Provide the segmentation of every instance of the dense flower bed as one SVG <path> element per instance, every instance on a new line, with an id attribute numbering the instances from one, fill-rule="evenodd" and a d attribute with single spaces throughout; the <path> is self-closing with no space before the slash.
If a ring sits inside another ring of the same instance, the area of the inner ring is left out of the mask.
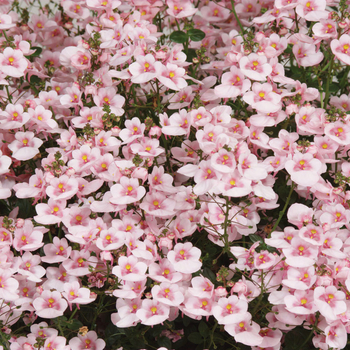
<path id="1" fill-rule="evenodd" d="M 343 349 L 347 345 L 350 328 L 350 166 L 350 90 L 348 76 L 350 69 L 350 0 L 234 0 L 226 1 L 154 0 L 65 0 L 43 6 L 39 0 L 25 1 L 2 0 L 0 4 L 0 268 L 0 350 L 165 349 Z"/>

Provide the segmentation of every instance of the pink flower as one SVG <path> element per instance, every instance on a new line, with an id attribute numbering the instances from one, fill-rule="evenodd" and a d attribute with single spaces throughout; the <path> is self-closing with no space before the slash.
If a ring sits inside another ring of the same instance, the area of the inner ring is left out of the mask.
<path id="1" fill-rule="evenodd" d="M 335 121 L 337 122 L 327 124 L 324 129 L 324 132 L 326 136 L 333 140 L 338 144 L 341 145 L 345 145 L 349 144 L 350 140 L 350 126 L 340 121 Z"/>
<path id="2" fill-rule="evenodd" d="M 95 256 L 91 256 L 90 252 L 86 250 L 73 250 L 71 253 L 70 258 L 62 262 L 62 266 L 66 269 L 67 273 L 73 276 L 82 276 L 90 274 L 90 267 L 95 268 L 99 259 Z"/>
<path id="3" fill-rule="evenodd" d="M 318 253 L 318 248 L 295 236 L 291 241 L 291 247 L 282 249 L 283 252 L 286 257 L 286 263 L 294 267 L 310 267 L 316 262 Z"/>
<path id="4" fill-rule="evenodd" d="M 69 345 L 71 349 L 78 350 L 84 350 L 88 349 L 95 350 L 102 350 L 105 348 L 106 344 L 104 340 L 103 339 L 99 339 L 95 331 L 89 331 L 86 335 L 82 335 L 78 333 L 78 337 L 74 337 L 69 341 Z"/>
<path id="5" fill-rule="evenodd" d="M 54 291 L 44 290 L 40 296 L 34 299 L 33 304 L 36 313 L 39 317 L 46 318 L 54 318 L 62 316 L 68 305 L 67 301 L 62 298 L 61 293 Z"/>
<path id="6" fill-rule="evenodd" d="M 49 198 L 48 203 L 41 203 L 37 204 L 35 208 L 38 215 L 34 217 L 34 220 L 39 223 L 46 225 L 56 224 L 61 222 L 65 213 L 65 209 L 67 204 L 67 200 L 60 200 Z"/>
<path id="7" fill-rule="evenodd" d="M 0 268 L 0 298 L 7 302 L 15 300 L 19 298 L 18 291 L 19 285 L 18 281 L 14 278 L 11 276 L 13 276 L 13 272 L 9 269 L 4 269 Z"/>
<path id="8" fill-rule="evenodd" d="M 156 73 L 154 65 L 155 61 L 154 55 L 148 54 L 145 56 L 140 56 L 136 57 L 136 62 L 132 63 L 129 67 L 129 70 L 132 75 L 131 81 L 136 84 L 138 84 L 145 83 L 155 78 L 156 77 Z"/>
<path id="9" fill-rule="evenodd" d="M 250 54 L 250 55 L 242 57 L 239 62 L 240 68 L 244 75 L 253 80 L 260 81 L 266 80 L 266 78 L 272 71 L 271 65 L 267 62 L 267 58 L 264 56 L 260 56 L 254 53 Z"/>
<path id="10" fill-rule="evenodd" d="M 340 40 L 334 39 L 332 40 L 330 45 L 333 53 L 338 59 L 347 65 L 350 65 L 350 37 L 348 34 L 344 34 L 338 39 Z"/>
<path id="11" fill-rule="evenodd" d="M 128 257 L 122 256 L 118 259 L 118 265 L 113 267 L 112 273 L 122 280 L 129 281 L 140 281 L 144 279 L 144 275 L 147 269 L 147 265 L 145 263 L 138 261 L 137 257 L 131 256 Z"/>
<path id="12" fill-rule="evenodd" d="M 138 201 L 145 195 L 146 191 L 144 187 L 139 185 L 138 179 L 132 178 L 128 178 L 124 176 L 120 178 L 120 183 L 112 186 L 111 189 L 112 196 L 109 201 L 114 204 L 127 204 L 134 203 Z"/>
<path id="13" fill-rule="evenodd" d="M 65 261 L 70 256 L 72 249 L 72 247 L 68 246 L 68 242 L 65 238 L 59 239 L 58 237 L 54 237 L 53 239 L 53 243 L 46 244 L 43 249 L 44 249 L 45 256 L 42 257 L 41 260 L 47 263 L 56 263 Z"/>
<path id="14" fill-rule="evenodd" d="M 185 243 L 179 243 L 175 245 L 174 249 L 168 252 L 167 257 L 170 262 L 174 267 L 176 271 L 183 273 L 193 273 L 197 271 L 201 268 L 202 264 L 199 260 L 201 253 L 200 249 L 193 247 L 192 243 L 187 242 Z"/>
<path id="15" fill-rule="evenodd" d="M 305 315 L 314 314 L 317 310 L 317 308 L 315 304 L 314 305 L 313 291 L 306 291 L 296 290 L 293 295 L 289 294 L 283 298 L 286 306 L 286 310 L 287 310 L 292 313 L 299 315 Z"/>
<path id="16" fill-rule="evenodd" d="M 326 19 L 328 16 L 328 11 L 326 11 L 326 4 L 327 4 L 326 0 L 299 0 L 298 3 L 296 7 L 296 12 L 300 17 L 304 18 L 308 21 L 313 21 L 317 22 L 321 19 Z"/>
<path id="17" fill-rule="evenodd" d="M 66 346 L 66 338 L 62 336 L 52 335 L 47 338 L 46 339 L 44 345 L 43 350 L 49 350 L 53 349 L 58 350 L 70 350 L 70 348 L 67 344 Z M 22 349 L 25 350 L 27 349 Z"/>
<path id="18" fill-rule="evenodd" d="M 225 325 L 225 329 L 230 335 L 234 337 L 236 341 L 244 344 L 250 346 L 257 346 L 261 344 L 264 338 L 259 335 L 260 329 L 259 325 L 251 320 L 251 315 L 248 313 L 244 313 L 239 320 L 234 323 L 229 324 Z"/>
<path id="19" fill-rule="evenodd" d="M 68 177 L 67 175 L 63 175 L 59 178 L 55 178 L 50 182 L 50 186 L 47 187 L 46 190 L 47 195 L 54 200 L 67 200 L 73 197 L 78 191 L 78 183 L 76 179 L 72 177 Z"/>
<path id="20" fill-rule="evenodd" d="M 219 324 L 227 325 L 235 323 L 241 320 L 243 316 L 247 313 L 248 305 L 247 301 L 239 299 L 235 294 L 227 298 L 220 298 L 216 306 L 215 304 L 212 309 L 213 315 L 218 321 Z"/>
<path id="21" fill-rule="evenodd" d="M 142 299 L 142 304 L 141 308 L 136 311 L 136 316 L 140 319 L 142 324 L 147 325 L 154 325 L 159 324 L 163 322 L 168 319 L 170 310 L 169 306 L 162 304 L 155 300 Z"/>
<path id="22" fill-rule="evenodd" d="M 347 310 L 347 306 L 345 302 L 345 293 L 341 291 L 337 290 L 337 289 L 334 285 L 326 287 L 316 287 L 314 291 L 314 300 L 316 307 L 317 305 L 318 310 L 327 320 L 331 322 L 337 320 L 338 316 L 339 315 Z"/>
<path id="23" fill-rule="evenodd" d="M 157 61 L 154 65 L 157 79 L 164 85 L 168 88 L 173 90 L 178 91 L 186 87 L 188 82 L 184 79 L 185 75 L 185 69 L 177 66 L 176 64 L 167 63 L 165 67 L 161 62 Z"/>
<path id="24" fill-rule="evenodd" d="M 122 108 L 125 102 L 125 98 L 122 96 L 118 94 L 116 94 L 115 90 L 112 86 L 107 88 L 101 88 L 98 90 L 98 94 L 93 97 L 93 99 L 96 105 L 100 107 L 104 107 L 102 106 L 107 105 L 110 107 L 112 114 L 113 112 L 116 116 L 120 116 L 124 114 L 124 110 Z"/>
<path id="25" fill-rule="evenodd" d="M 172 199 L 168 198 L 160 192 L 155 191 L 151 192 L 148 192 L 139 207 L 144 210 L 148 214 L 166 218 L 174 215 L 175 201 Z"/>
<path id="26" fill-rule="evenodd" d="M 171 284 L 167 282 L 164 282 L 159 285 L 154 286 L 151 291 L 152 295 L 153 298 L 159 302 L 169 306 L 178 306 L 184 301 L 184 297 L 183 293 L 179 290 L 179 286 L 175 284 Z"/>
<path id="27" fill-rule="evenodd" d="M 34 227 L 31 221 L 26 220 L 24 226 L 21 228 L 16 228 L 13 241 L 13 247 L 18 251 L 34 251 L 38 249 L 44 245 L 43 241 L 43 233 L 48 231 L 42 227 Z"/>
<path id="28" fill-rule="evenodd" d="M 192 3 L 189 1 L 167 0 L 166 3 L 168 7 L 167 11 L 168 15 L 169 15 L 178 19 L 186 17 L 190 17 L 198 11 L 198 9 L 194 7 Z"/>
<path id="29" fill-rule="evenodd" d="M 281 96 L 273 92 L 273 88 L 271 84 L 267 83 L 262 84 L 258 83 L 253 83 L 252 90 L 248 92 L 243 95 L 243 100 L 250 105 L 260 113 L 267 113 L 276 112 L 281 109 Z"/>
<path id="30" fill-rule="evenodd" d="M 132 153 L 140 155 L 141 157 L 145 157 L 152 158 L 159 156 L 160 154 L 164 152 L 164 150 L 163 149 L 159 147 L 159 140 L 147 138 L 143 138 L 139 143 L 134 143 L 130 145 L 130 150 L 131 148 Z"/>
<path id="31" fill-rule="evenodd" d="M 64 284 L 64 290 L 62 293 L 63 297 L 67 300 L 69 305 L 70 305 L 70 309 L 72 307 L 72 303 L 85 305 L 86 304 L 93 302 L 96 298 L 96 294 L 93 296 L 88 288 L 82 288 L 80 287 L 80 283 L 77 281 L 72 281 L 74 282 L 69 282 Z"/>
<path id="32" fill-rule="evenodd" d="M 0 127 L 3 129 L 14 129 L 22 127 L 22 126 L 28 122 L 30 118 L 29 114 L 25 113 L 23 108 L 22 105 L 18 104 L 15 105 L 11 104 L 7 104 L 6 108 L 4 111 L 0 112 Z"/>
<path id="33" fill-rule="evenodd" d="M 186 111 L 185 109 L 181 109 L 179 113 L 175 112 L 177 113 L 172 114 L 168 122 L 170 123 L 167 125 L 162 127 L 162 133 L 166 135 L 176 136 L 179 135 L 189 135 L 192 124 L 192 119 L 191 114 Z"/>
<path id="34" fill-rule="evenodd" d="M 322 52 L 320 51 L 316 51 L 316 46 L 317 45 L 300 42 L 300 43 L 295 44 L 292 49 L 298 64 L 304 67 L 308 67 L 317 65 L 323 60 L 324 56 Z"/>
<path id="35" fill-rule="evenodd" d="M 18 78 L 24 76 L 24 72 L 27 70 L 28 62 L 25 58 L 21 50 L 15 50 L 7 46 L 3 52 L 4 53 L 0 53 L 0 71 L 11 77 Z"/>
<path id="36" fill-rule="evenodd" d="M 346 347 L 347 342 L 347 338 L 348 338 L 346 329 L 344 325 L 341 321 L 332 322 L 332 323 L 326 327 L 324 331 L 326 335 L 326 343 L 329 347 L 342 349 Z"/>
<path id="37" fill-rule="evenodd" d="M 292 160 L 288 160 L 285 165 L 285 168 L 291 176 L 292 181 L 296 182 L 298 185 L 305 186 L 314 186 L 319 180 L 321 172 L 322 173 L 326 170 L 324 166 L 320 160 L 314 158 L 312 154 L 308 153 L 304 154 L 300 153 L 295 153 Z"/>
<path id="38" fill-rule="evenodd" d="M 28 131 L 26 132 L 17 132 L 15 135 L 16 140 L 9 144 L 8 148 L 13 152 L 12 157 L 18 160 L 24 161 L 32 158 L 39 153 L 39 148 L 44 142 L 40 139 L 35 137 L 33 132 Z"/>

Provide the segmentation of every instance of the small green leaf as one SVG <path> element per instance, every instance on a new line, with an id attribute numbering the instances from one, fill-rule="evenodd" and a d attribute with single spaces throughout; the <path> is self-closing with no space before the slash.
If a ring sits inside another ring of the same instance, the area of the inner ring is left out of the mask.
<path id="1" fill-rule="evenodd" d="M 192 333 L 188 336 L 188 340 L 192 343 L 195 344 L 199 344 L 203 343 L 203 339 L 201 335 L 199 334 L 201 333 L 195 332 L 193 333 Z"/>
<path id="2" fill-rule="evenodd" d="M 163 336 L 159 338 L 158 338 L 157 342 L 160 347 L 164 347 L 168 349 L 169 350 L 173 349 L 172 348 L 172 344 L 169 338 L 164 336 Z"/>
<path id="3" fill-rule="evenodd" d="M 184 43 L 188 40 L 188 36 L 185 32 L 181 31 L 175 31 L 170 34 L 170 40 L 176 43 Z"/>
<path id="4" fill-rule="evenodd" d="M 72 319 L 71 321 L 67 321 L 67 328 L 71 329 L 72 330 L 79 330 L 83 325 L 81 321 L 80 323 L 80 321 L 76 319 Z"/>
<path id="5" fill-rule="evenodd" d="M 259 236 L 255 234 L 252 234 L 248 236 L 250 237 L 250 238 L 253 243 L 258 242 L 264 243 L 262 242 L 264 242 L 262 237 Z"/>
<path id="6" fill-rule="evenodd" d="M 198 29 L 191 29 L 187 31 L 187 33 L 192 41 L 200 41 L 204 39 L 206 35 L 204 32 Z"/>
<path id="7" fill-rule="evenodd" d="M 207 322 L 201 321 L 199 324 L 198 329 L 200 334 L 203 338 L 207 338 L 209 334 L 209 328 L 207 324 L 205 323 Z"/>
<path id="8" fill-rule="evenodd" d="M 30 58 L 36 57 L 40 56 L 40 55 L 42 52 L 42 48 L 38 47 L 32 47 L 31 49 L 36 51 L 30 55 L 26 56 L 25 57 L 29 59 Z"/>

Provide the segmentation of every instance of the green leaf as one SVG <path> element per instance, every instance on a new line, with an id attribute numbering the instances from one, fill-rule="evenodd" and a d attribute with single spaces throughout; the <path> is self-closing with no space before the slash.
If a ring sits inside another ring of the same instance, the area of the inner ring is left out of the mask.
<path id="1" fill-rule="evenodd" d="M 32 50 L 35 50 L 35 52 L 30 55 L 24 56 L 28 59 L 40 56 L 40 55 L 42 52 L 42 48 L 40 47 L 31 47 Z"/>
<path id="2" fill-rule="evenodd" d="M 199 332 L 199 333 L 203 338 L 207 338 L 209 334 L 209 328 L 207 324 L 205 323 L 207 322 L 201 321 L 199 324 L 198 328 Z"/>
<path id="3" fill-rule="evenodd" d="M 200 41 L 204 39 L 206 35 L 204 32 L 198 29 L 191 29 L 187 31 L 187 33 L 192 41 Z"/>
<path id="4" fill-rule="evenodd" d="M 163 336 L 161 337 L 157 340 L 157 342 L 160 347 L 164 347 L 170 350 L 172 349 L 172 343 L 168 337 Z"/>
<path id="5" fill-rule="evenodd" d="M 38 84 L 42 82 L 42 79 L 35 75 L 32 75 L 30 78 L 30 84 Z"/>
<path id="6" fill-rule="evenodd" d="M 188 40 L 188 36 L 185 32 L 181 31 L 175 31 L 170 34 L 170 40 L 176 43 L 184 43 Z"/>
<path id="7" fill-rule="evenodd" d="M 203 339 L 201 335 L 199 334 L 201 333 L 195 332 L 193 333 L 192 333 L 188 336 L 188 340 L 192 343 L 195 344 L 199 344 L 203 343 Z"/>
<path id="8" fill-rule="evenodd" d="M 80 321 L 76 319 L 72 319 L 72 320 L 68 322 L 67 320 L 67 328 L 71 329 L 72 330 L 79 330 L 79 328 L 83 327 L 82 321 L 81 323 Z"/>
<path id="9" fill-rule="evenodd" d="M 255 234 L 253 234 L 249 235 L 250 238 L 253 243 L 258 242 L 264 243 L 262 242 L 264 242 L 263 238 Z"/>
<path id="10" fill-rule="evenodd" d="M 203 272 L 203 276 L 207 278 L 208 278 L 214 285 L 216 281 L 216 277 L 215 274 L 210 268 L 204 267 Z"/>
<path id="11" fill-rule="evenodd" d="M 197 56 L 196 50 L 191 48 L 189 49 L 188 49 L 186 61 L 192 63 L 193 58 L 196 58 Z"/>

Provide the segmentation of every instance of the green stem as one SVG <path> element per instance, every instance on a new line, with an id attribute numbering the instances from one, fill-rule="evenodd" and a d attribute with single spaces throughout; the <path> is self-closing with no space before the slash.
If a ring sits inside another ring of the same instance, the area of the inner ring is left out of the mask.
<path id="1" fill-rule="evenodd" d="M 68 321 L 68 322 L 72 320 L 78 309 L 76 306 L 70 317 Z"/>
<path id="2" fill-rule="evenodd" d="M 214 349 L 217 349 L 217 347 L 214 342 L 214 333 L 218 325 L 218 322 L 219 321 L 215 320 L 215 324 L 210 334 L 210 342 L 208 348 L 209 350 L 213 344 L 213 346 Z"/>
<path id="3" fill-rule="evenodd" d="M 269 235 L 269 239 L 271 237 L 271 233 L 274 232 L 281 220 L 284 215 L 285 212 L 289 204 L 291 197 L 291 196 L 293 192 L 295 187 L 295 183 L 293 183 L 290 189 L 290 191 L 283 209 L 280 211 L 279 216 L 272 229 Z"/>
<path id="4" fill-rule="evenodd" d="M 224 235 L 223 235 L 225 247 L 224 246 L 224 250 L 227 254 L 230 250 L 230 248 L 228 239 L 228 235 L 227 230 L 228 226 L 229 204 L 229 197 L 226 197 L 226 209 L 225 216 L 224 231 Z"/>
<path id="5" fill-rule="evenodd" d="M 8 85 L 5 85 L 6 90 L 7 92 L 8 100 L 11 104 L 12 102 L 12 97 L 9 91 Z"/>
<path id="6" fill-rule="evenodd" d="M 330 83 L 332 79 L 332 74 L 334 63 L 334 56 L 332 53 L 331 60 L 330 58 L 331 62 L 329 69 L 328 76 L 326 82 L 326 93 L 324 101 L 324 108 L 327 108 L 328 103 L 330 95 L 330 91 L 329 89 Z"/>
<path id="7" fill-rule="evenodd" d="M 233 13 L 238 24 L 241 30 L 242 34 L 242 36 L 245 32 L 241 22 L 240 21 L 237 14 L 235 10 L 235 7 L 234 0 L 231 0 L 232 9 L 232 13 Z"/>

